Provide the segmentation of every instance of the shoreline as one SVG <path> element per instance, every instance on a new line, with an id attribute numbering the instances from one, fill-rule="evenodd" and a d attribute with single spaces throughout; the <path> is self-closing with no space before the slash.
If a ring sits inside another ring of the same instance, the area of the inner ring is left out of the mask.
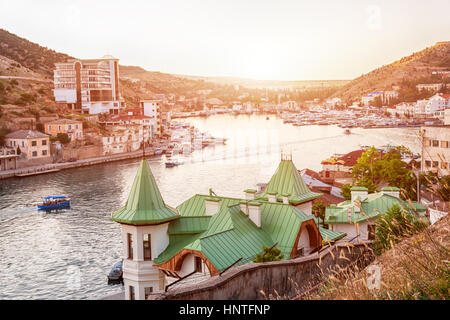
<path id="1" fill-rule="evenodd" d="M 131 152 L 99 157 L 80 160 L 72 162 L 56 163 L 48 164 L 39 166 L 35 166 L 12 170 L 4 171 L 0 172 L 0 180 L 8 179 L 13 178 L 21 178 L 34 176 L 49 173 L 53 173 L 58 172 L 62 170 L 68 169 L 88 166 L 112 162 L 120 161 L 142 157 L 142 150 L 140 150 Z M 145 156 L 146 158 L 155 156 L 155 152 L 149 149 L 145 151 Z"/>

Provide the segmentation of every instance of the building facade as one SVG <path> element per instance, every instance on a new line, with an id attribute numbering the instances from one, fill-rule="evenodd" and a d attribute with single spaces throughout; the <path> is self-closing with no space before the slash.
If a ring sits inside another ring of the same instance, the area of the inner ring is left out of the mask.
<path id="1" fill-rule="evenodd" d="M 50 143 L 49 136 L 40 132 L 29 130 L 20 130 L 8 134 L 5 138 L 6 146 L 13 148 L 17 150 L 20 150 L 20 154 L 17 152 L 20 156 L 28 160 L 46 158 L 50 158 Z"/>
<path id="2" fill-rule="evenodd" d="M 115 114 L 119 114 L 119 108 L 125 105 L 120 93 L 119 80 L 119 70 L 118 59 L 108 55 L 98 59 L 92 59 L 80 60 L 76 59 L 70 60 L 64 63 L 56 63 L 54 73 L 54 96 L 56 102 L 65 103 L 70 109 L 81 113 L 90 114 L 108 113 Z"/>
<path id="3" fill-rule="evenodd" d="M 432 171 L 437 173 L 441 176 L 450 175 L 450 125 L 445 125 L 443 126 L 432 126 L 422 127 L 420 132 L 422 139 L 422 170 L 427 171 Z"/>
<path id="4" fill-rule="evenodd" d="M 71 141 L 76 140 L 83 140 L 83 126 L 82 122 L 74 120 L 68 119 L 59 119 L 54 121 L 48 122 L 44 124 L 45 133 L 51 135 L 49 136 L 56 137 L 60 133 L 64 133 L 68 135 Z"/>

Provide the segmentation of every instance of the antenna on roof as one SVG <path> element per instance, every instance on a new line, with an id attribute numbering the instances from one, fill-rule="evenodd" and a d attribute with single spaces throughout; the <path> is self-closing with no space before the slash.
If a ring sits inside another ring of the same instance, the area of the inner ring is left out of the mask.
<path id="1" fill-rule="evenodd" d="M 143 158 L 141 159 L 145 160 L 145 143 L 144 130 L 144 126 L 142 126 L 142 134 L 143 142 L 142 140 L 143 148 L 142 147 L 143 154 Z"/>

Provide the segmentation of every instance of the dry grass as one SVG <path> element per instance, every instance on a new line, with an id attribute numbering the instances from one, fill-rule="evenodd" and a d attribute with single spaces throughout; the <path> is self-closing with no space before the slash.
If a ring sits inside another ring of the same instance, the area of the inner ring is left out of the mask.
<path id="1" fill-rule="evenodd" d="M 423 231 L 394 245 L 392 249 L 385 252 L 371 263 L 380 267 L 381 273 L 381 282 L 380 289 L 369 290 L 366 284 L 369 275 L 365 269 L 350 268 L 340 273 L 328 277 L 326 283 L 312 293 L 302 298 L 305 299 L 369 300 L 376 299 L 394 300 L 399 299 L 440 299 L 445 300 L 449 298 L 450 288 L 449 284 L 450 274 L 449 268 L 450 260 L 449 250 L 450 230 L 450 217 L 448 216 Z"/>

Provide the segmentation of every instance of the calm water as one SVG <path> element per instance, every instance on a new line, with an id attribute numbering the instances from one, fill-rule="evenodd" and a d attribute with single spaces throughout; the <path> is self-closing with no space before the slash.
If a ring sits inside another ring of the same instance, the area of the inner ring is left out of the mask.
<path id="1" fill-rule="evenodd" d="M 119 225 L 109 220 L 111 213 L 125 203 L 139 163 L 135 160 L 67 170 L 56 173 L 19 179 L 0 180 L 0 281 L 2 285 L 0 299 L 95 299 L 122 290 L 120 285 L 108 286 L 106 276 L 112 265 L 120 259 L 121 242 Z M 278 164 L 281 152 L 292 153 L 294 162 L 299 169 L 307 167 L 316 170 L 320 170 L 320 161 L 334 153 L 345 153 L 364 145 L 403 144 L 418 153 L 417 129 L 353 129 L 351 135 L 344 135 L 341 128 L 334 126 L 319 126 L 295 127 L 271 116 L 269 121 L 265 116 L 223 116 L 185 119 L 203 131 L 209 131 L 212 135 L 228 138 L 227 144 L 208 147 L 194 152 L 187 158 L 182 159 L 184 164 L 174 168 L 165 168 L 164 157 L 149 159 L 149 163 L 166 203 L 176 206 L 196 193 L 207 193 L 210 187 L 219 195 L 242 196 L 245 188 L 254 187 L 255 183 L 268 181 Z M 72 209 L 49 214 L 36 211 L 34 203 L 44 196 L 57 194 L 69 195 L 72 199 Z"/>

